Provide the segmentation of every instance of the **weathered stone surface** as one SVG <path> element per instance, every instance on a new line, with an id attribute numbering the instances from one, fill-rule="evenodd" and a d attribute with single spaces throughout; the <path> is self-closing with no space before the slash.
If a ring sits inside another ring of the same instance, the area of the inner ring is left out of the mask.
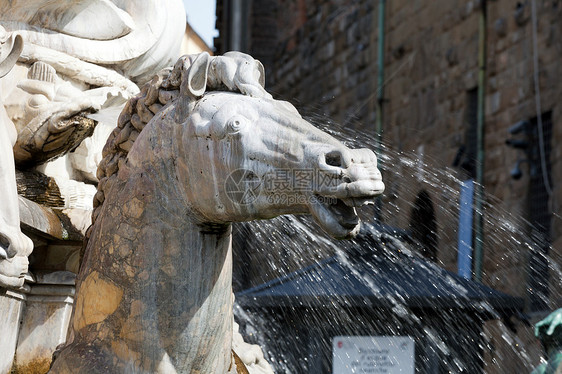
<path id="1" fill-rule="evenodd" d="M 94 271 L 83 281 L 81 288 L 81 292 L 77 298 L 75 315 L 76 313 L 74 328 L 79 330 L 88 325 L 101 322 L 116 310 L 123 296 L 124 291 L 110 281 L 101 278 L 99 273 Z"/>
<path id="2" fill-rule="evenodd" d="M 16 358 L 12 372 L 24 374 L 43 374 L 47 372 L 51 363 L 53 353 L 58 345 L 65 342 L 72 309 L 73 298 L 75 289 L 74 284 L 75 275 L 68 272 L 56 272 L 54 273 L 44 273 L 36 278 L 36 282 L 31 288 L 28 294 L 18 338 L 16 353 Z"/>
<path id="3" fill-rule="evenodd" d="M 2 333 L 2 339 L 0 339 L 0 349 L 2 353 L 0 356 L 0 374 L 6 374 L 10 373 L 16 349 L 19 328 L 26 297 L 23 292 L 13 291 L 0 288 L 0 314 L 3 318 L 0 318 L 0 330 Z"/>
<path id="4" fill-rule="evenodd" d="M 30 170 L 22 171 L 16 170 L 16 177 L 18 192 L 17 194 L 37 203 L 51 207 L 64 207 L 64 199 L 61 197 L 59 188 L 54 179 L 34 170 Z"/>
<path id="5" fill-rule="evenodd" d="M 45 207 L 19 196 L 18 200 L 21 219 L 21 224 L 24 229 L 43 233 L 55 239 L 67 241 L 81 241 L 83 237 L 83 233 L 73 224 L 69 216 L 78 222 L 84 215 L 88 216 L 90 212 L 78 210 L 67 210 L 65 214 L 62 210 Z"/>
<path id="6" fill-rule="evenodd" d="M 27 128 L 20 132 L 14 151 L 18 164 L 24 167 L 45 162 L 51 160 L 67 153 L 73 150 L 85 139 L 93 134 L 96 123 L 92 119 L 79 115 L 74 115 L 75 111 L 80 112 L 90 110 L 92 107 L 86 106 L 60 114 L 60 108 L 56 114 L 52 113 L 55 118 L 49 117 L 45 117 L 45 121 L 50 121 L 55 122 L 56 127 L 65 130 L 55 132 L 50 128 L 41 122 L 37 123 L 37 128 Z M 52 108 L 54 105 L 48 105 Z"/>
<path id="7" fill-rule="evenodd" d="M 272 99 L 263 88 L 260 65 L 249 56 L 236 53 L 214 60 L 204 53 L 180 59 L 172 71 L 155 78 L 150 84 L 163 91 L 175 91 L 180 87 L 180 95 L 147 123 L 146 112 L 138 116 L 135 110 L 146 108 L 145 102 L 168 95 L 155 95 L 148 87 L 126 107 L 125 123 L 109 139 L 98 175 L 101 179 L 98 202 L 77 284 L 76 304 L 70 340 L 55 359 L 51 372 L 56 373 L 126 372 L 233 373 L 237 371 L 232 352 L 233 340 L 231 222 L 295 213 L 311 213 L 322 228 L 335 237 L 353 237 L 361 226 L 355 208 L 371 201 L 384 189 L 374 152 L 364 149 L 352 150 L 304 120 L 292 105 Z M 245 351 L 240 357 L 252 361 L 254 369 L 268 372 L 268 365 L 260 365 L 260 356 Z M 120 146 L 139 131 L 138 137 L 128 152 Z M 251 70 L 237 65 L 249 63 Z M 283 180 L 283 175 L 290 175 L 290 180 Z M 225 87 L 235 92 L 224 92 Z"/>

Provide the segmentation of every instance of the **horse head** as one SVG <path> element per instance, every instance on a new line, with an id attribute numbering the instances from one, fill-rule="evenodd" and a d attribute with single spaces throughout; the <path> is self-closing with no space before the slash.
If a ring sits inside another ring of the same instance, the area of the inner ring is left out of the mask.
<path id="1" fill-rule="evenodd" d="M 176 136 L 182 140 L 177 153 L 188 153 L 187 157 L 177 157 L 177 174 L 186 187 L 185 191 L 194 209 L 209 222 L 227 222 L 269 218 L 283 214 L 310 213 L 325 231 L 337 238 L 350 238 L 358 232 L 360 224 L 355 208 L 372 202 L 384 189 L 375 154 L 369 149 L 350 149 L 341 142 L 307 122 L 290 103 L 274 99 L 261 88 L 250 90 L 250 94 L 219 91 L 204 93 L 206 83 L 215 80 L 209 58 L 200 55 L 191 64 L 182 84 L 183 93 L 187 98 L 177 100 L 176 118 L 182 125 Z M 245 73 L 257 82 L 238 80 L 238 85 L 257 85 L 264 75 L 258 71 L 256 75 Z M 189 105 L 189 115 L 179 118 L 177 113 L 184 113 Z"/>
<path id="2" fill-rule="evenodd" d="M 327 232 L 338 238 L 350 237 L 358 232 L 360 224 L 355 208 L 372 201 L 384 188 L 374 153 L 364 149 L 352 150 L 306 121 L 291 104 L 273 99 L 263 88 L 263 67 L 249 56 L 233 53 L 218 58 L 203 54 L 181 58 L 173 69 L 163 71 L 141 90 L 141 94 L 127 103 L 104 150 L 104 157 L 98 170 L 98 190 L 94 202 L 93 224 L 87 234 L 88 242 L 77 283 L 77 299 L 73 322 L 74 340 L 64 348 L 54 364 L 54 372 L 90 373 L 90 362 L 106 362 L 111 372 L 125 372 L 129 366 L 139 365 L 139 372 L 172 371 L 173 366 L 184 372 L 227 372 L 232 365 L 232 255 L 230 222 L 270 218 L 283 214 L 311 213 Z M 110 309 L 97 299 L 113 300 Z M 100 293 L 99 286 L 103 281 L 109 290 Z"/>

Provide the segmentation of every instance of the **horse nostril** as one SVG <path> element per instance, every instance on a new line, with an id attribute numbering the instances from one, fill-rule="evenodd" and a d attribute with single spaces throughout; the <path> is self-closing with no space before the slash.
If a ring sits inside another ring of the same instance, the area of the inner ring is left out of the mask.
<path id="1" fill-rule="evenodd" d="M 331 166 L 338 167 L 342 167 L 343 165 L 342 157 L 341 153 L 337 151 L 333 151 L 326 154 L 325 157 L 326 164 Z"/>

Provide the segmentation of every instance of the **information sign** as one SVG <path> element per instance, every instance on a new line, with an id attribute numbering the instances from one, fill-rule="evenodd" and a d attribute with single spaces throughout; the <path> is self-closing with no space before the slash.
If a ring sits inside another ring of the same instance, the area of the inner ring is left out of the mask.
<path id="1" fill-rule="evenodd" d="M 338 336 L 333 338 L 333 374 L 414 374 L 414 341 L 411 337 L 397 336 Z"/>

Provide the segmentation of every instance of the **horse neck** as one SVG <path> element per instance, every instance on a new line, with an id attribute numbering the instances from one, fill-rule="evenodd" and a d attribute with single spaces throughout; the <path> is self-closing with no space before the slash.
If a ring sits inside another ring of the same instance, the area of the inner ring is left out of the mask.
<path id="1" fill-rule="evenodd" d="M 85 274 L 80 274 L 81 281 L 85 284 L 89 273 L 94 270 L 113 282 L 123 291 L 122 301 L 114 314 L 118 316 L 109 330 L 122 332 L 130 322 L 142 325 L 148 341 L 142 354 L 156 354 L 154 363 L 167 354 L 173 363 L 186 372 L 227 372 L 231 361 L 232 327 L 232 257 L 230 225 L 199 224 L 190 210 L 174 175 L 172 156 L 164 151 L 152 153 L 146 152 L 146 159 L 141 161 L 138 151 L 135 160 L 119 170 L 118 181 L 111 186 L 104 205 L 108 204 L 96 222 L 101 222 L 90 240 Z M 138 337 L 131 336 L 131 346 Z M 151 142 L 150 137 L 140 141 Z M 142 305 L 140 315 L 139 308 L 132 305 Z"/>

